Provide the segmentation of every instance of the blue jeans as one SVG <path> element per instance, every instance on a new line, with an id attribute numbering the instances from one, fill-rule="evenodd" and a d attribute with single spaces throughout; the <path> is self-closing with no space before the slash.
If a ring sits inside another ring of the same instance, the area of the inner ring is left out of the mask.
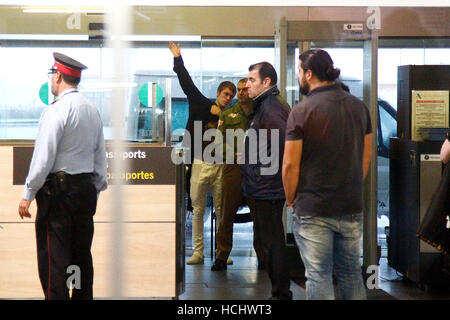
<path id="1" fill-rule="evenodd" d="M 337 281 L 338 294 L 340 299 L 351 300 L 366 300 L 366 292 L 361 273 L 360 258 L 360 243 L 362 232 L 362 214 L 349 215 L 334 217 L 322 217 L 298 216 L 293 214 L 293 231 L 306 271 L 306 294 L 308 300 L 330 300 L 335 299 L 332 275 L 334 271 Z"/>

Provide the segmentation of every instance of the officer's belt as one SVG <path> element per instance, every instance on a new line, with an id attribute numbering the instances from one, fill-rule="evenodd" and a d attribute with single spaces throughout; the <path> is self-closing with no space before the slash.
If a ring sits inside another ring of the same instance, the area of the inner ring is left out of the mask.
<path id="1" fill-rule="evenodd" d="M 91 173 L 84 173 L 71 175 L 63 171 L 57 171 L 59 172 L 49 174 L 48 177 L 49 180 L 55 179 L 58 180 L 60 179 L 65 180 L 70 183 L 76 183 L 80 182 L 85 181 L 92 178 L 93 174 Z"/>
<path id="2" fill-rule="evenodd" d="M 83 184 L 87 182 L 92 182 L 93 173 L 84 173 L 72 175 L 66 173 L 62 171 L 57 172 L 49 174 L 42 188 L 38 191 L 37 196 L 57 196 L 68 191 L 73 186 L 79 185 Z"/>

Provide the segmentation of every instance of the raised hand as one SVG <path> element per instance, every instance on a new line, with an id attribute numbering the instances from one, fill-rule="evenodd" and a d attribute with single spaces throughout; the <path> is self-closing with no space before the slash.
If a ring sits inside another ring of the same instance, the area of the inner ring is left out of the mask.
<path id="1" fill-rule="evenodd" d="M 169 48 L 172 53 L 174 56 L 175 57 L 179 57 L 181 54 L 180 46 L 178 43 L 178 45 L 171 41 L 169 43 Z"/>

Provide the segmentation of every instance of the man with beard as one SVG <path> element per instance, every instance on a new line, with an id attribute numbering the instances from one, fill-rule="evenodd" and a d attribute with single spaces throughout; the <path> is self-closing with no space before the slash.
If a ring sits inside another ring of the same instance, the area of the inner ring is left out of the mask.
<path id="1" fill-rule="evenodd" d="M 362 101 L 345 91 L 340 84 L 335 82 L 340 73 L 339 69 L 334 68 L 332 59 L 325 50 L 308 50 L 299 56 L 299 76 L 300 92 L 308 96 L 291 110 L 287 126 L 285 150 L 283 164 L 283 181 L 287 204 L 293 211 L 293 232 L 305 267 L 307 299 L 334 299 L 333 271 L 336 277 L 340 299 L 366 299 L 366 293 L 361 273 L 360 258 L 360 246 L 363 218 L 363 181 L 367 174 L 372 152 L 372 129 L 369 111 Z"/>

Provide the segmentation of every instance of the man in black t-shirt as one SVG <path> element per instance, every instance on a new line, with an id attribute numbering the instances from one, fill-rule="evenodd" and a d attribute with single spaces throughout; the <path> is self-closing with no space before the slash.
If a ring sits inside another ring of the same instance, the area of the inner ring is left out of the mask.
<path id="1" fill-rule="evenodd" d="M 308 50 L 299 56 L 299 76 L 300 92 L 307 95 L 306 99 L 292 109 L 287 124 L 285 150 L 283 162 L 283 181 L 287 204 L 293 211 L 293 231 L 306 271 L 306 290 L 308 299 L 335 299 L 332 279 L 333 271 L 337 279 L 338 292 L 341 299 L 366 299 L 366 294 L 362 279 L 360 264 L 360 245 L 363 215 L 363 181 L 367 173 L 371 158 L 372 142 L 372 129 L 369 111 L 362 101 L 347 92 L 338 84 L 334 82 L 339 76 L 340 70 L 334 68 L 332 59 L 325 50 Z"/>

